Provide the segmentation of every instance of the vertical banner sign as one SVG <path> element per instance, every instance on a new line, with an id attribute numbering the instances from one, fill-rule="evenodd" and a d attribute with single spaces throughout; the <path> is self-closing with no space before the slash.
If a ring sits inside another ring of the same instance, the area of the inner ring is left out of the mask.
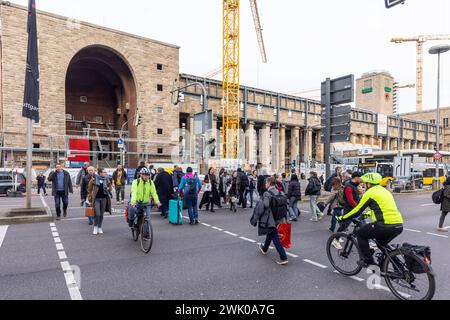
<path id="1" fill-rule="evenodd" d="M 35 0 L 29 0 L 28 21 L 28 46 L 26 68 L 24 98 L 22 116 L 33 120 L 35 123 L 39 123 L 39 75 L 38 52 L 36 16 L 36 9 Z"/>

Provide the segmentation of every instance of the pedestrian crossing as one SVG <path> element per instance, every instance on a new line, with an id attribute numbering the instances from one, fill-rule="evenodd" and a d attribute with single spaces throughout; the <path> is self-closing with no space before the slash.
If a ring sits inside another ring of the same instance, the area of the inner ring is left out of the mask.
<path id="1" fill-rule="evenodd" d="M 0 226 L 0 249 L 2 245 L 6 235 L 8 228 L 8 226 Z"/>

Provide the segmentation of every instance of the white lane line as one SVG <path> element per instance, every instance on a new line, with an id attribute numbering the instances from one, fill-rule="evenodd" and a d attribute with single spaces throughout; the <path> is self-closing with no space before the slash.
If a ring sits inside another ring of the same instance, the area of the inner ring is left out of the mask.
<path id="1" fill-rule="evenodd" d="M 8 230 L 8 226 L 0 226 L 0 249 L 5 238 L 7 230 Z"/>
<path id="2" fill-rule="evenodd" d="M 444 229 L 448 229 L 446 230 L 450 229 L 450 226 L 446 226 L 448 227 L 444 227 Z"/>
<path id="3" fill-rule="evenodd" d="M 56 231 L 57 232 L 52 232 L 52 236 L 56 238 L 57 237 L 59 237 L 59 233 Z"/>
<path id="4" fill-rule="evenodd" d="M 56 226 L 55 223 L 50 223 L 50 227 L 55 227 Z"/>
<path id="5" fill-rule="evenodd" d="M 379 284 L 375 284 L 374 287 L 376 289 L 384 290 L 385 291 L 390 292 L 390 289 L 387 287 Z"/>
<path id="6" fill-rule="evenodd" d="M 448 238 L 448 236 L 436 234 L 434 233 L 427 232 L 428 236 L 429 235 L 445 238 Z"/>
<path id="7" fill-rule="evenodd" d="M 211 227 L 211 225 L 204 223 L 200 223 L 203 225 L 207 227 Z"/>
<path id="8" fill-rule="evenodd" d="M 63 251 L 58 251 L 58 255 L 60 260 L 63 260 L 67 259 L 67 256 L 65 252 Z"/>
<path id="9" fill-rule="evenodd" d="M 254 240 L 243 237 L 238 237 L 241 239 L 245 241 L 251 242 L 252 243 L 256 243 L 256 241 Z"/>
<path id="10" fill-rule="evenodd" d="M 88 219 L 85 217 L 81 217 L 79 218 L 69 218 L 61 220 L 61 222 L 68 221 L 86 220 Z M 115 218 L 122 217 L 123 219 L 123 215 L 106 215 L 105 214 L 104 219 L 107 218 Z"/>
<path id="11" fill-rule="evenodd" d="M 326 266 L 313 261 L 306 259 L 303 260 L 303 261 L 312 265 L 319 267 L 323 269 L 325 269 L 328 267 Z"/>
<path id="12" fill-rule="evenodd" d="M 288 252 L 286 252 L 287 255 L 294 258 L 299 258 L 299 256 Z"/>
<path id="13" fill-rule="evenodd" d="M 365 281 L 365 279 L 355 276 L 352 276 L 348 277 L 359 282 Z M 334 270 L 334 273 L 341 275 L 337 270 Z"/>
<path id="14" fill-rule="evenodd" d="M 212 229 L 219 231 L 223 231 L 223 229 L 216 227 L 212 227 Z"/>
<path id="15" fill-rule="evenodd" d="M 51 227 L 51 231 L 53 232 L 57 232 L 57 228 L 55 227 Z"/>
<path id="16" fill-rule="evenodd" d="M 427 204 L 422 204 L 421 207 L 434 206 L 435 206 L 437 205 L 433 203 L 429 203 Z"/>
<path id="17" fill-rule="evenodd" d="M 66 284 L 71 300 L 83 300 L 81 294 L 80 290 L 77 283 L 73 272 L 74 272 L 68 260 L 62 244 L 58 234 L 58 237 L 54 238 L 59 259 L 64 261 L 60 262 L 62 270 L 64 274 Z M 51 227 L 53 231 L 54 224 L 50 223 Z M 57 234 L 58 232 L 51 231 L 53 235 Z"/>
<path id="18" fill-rule="evenodd" d="M 225 233 L 232 236 L 237 237 L 238 235 L 234 233 L 228 231 L 224 231 L 224 233 Z"/>
<path id="19" fill-rule="evenodd" d="M 417 233 L 421 233 L 421 231 L 412 229 L 408 229 L 406 228 L 403 230 Z"/>

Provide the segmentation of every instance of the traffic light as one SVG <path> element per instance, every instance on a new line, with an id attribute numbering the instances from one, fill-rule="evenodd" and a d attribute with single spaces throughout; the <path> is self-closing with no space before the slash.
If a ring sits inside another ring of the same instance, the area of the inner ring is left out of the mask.
<path id="1" fill-rule="evenodd" d="M 135 118 L 135 121 L 134 126 L 138 127 L 138 126 L 142 124 L 142 117 L 139 113 L 138 111 Z"/>
<path id="2" fill-rule="evenodd" d="M 396 114 L 399 112 L 398 99 L 398 93 L 399 89 L 398 87 L 399 83 L 398 82 L 394 82 L 393 87 L 393 113 Z"/>

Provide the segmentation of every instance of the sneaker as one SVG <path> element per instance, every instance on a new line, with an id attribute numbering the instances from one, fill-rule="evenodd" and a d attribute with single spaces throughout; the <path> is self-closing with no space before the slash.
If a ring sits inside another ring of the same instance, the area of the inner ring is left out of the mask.
<path id="1" fill-rule="evenodd" d="M 289 221 L 293 222 L 297 222 L 298 221 L 297 218 L 290 218 Z"/>
<path id="2" fill-rule="evenodd" d="M 325 214 L 321 213 L 320 212 L 318 219 L 320 221 L 324 218 Z"/>
<path id="3" fill-rule="evenodd" d="M 361 268 L 366 268 L 370 266 L 371 265 L 376 265 L 375 260 L 374 262 L 373 257 L 371 260 L 367 260 L 367 261 L 362 259 L 357 262 L 358 266 L 363 267 Z"/>
<path id="4" fill-rule="evenodd" d="M 334 247 L 338 250 L 342 250 L 343 249 L 340 243 L 335 238 L 332 243 L 333 247 Z"/>
<path id="5" fill-rule="evenodd" d="M 310 218 L 309 221 L 316 222 L 320 221 L 316 218 Z"/>
<path id="6" fill-rule="evenodd" d="M 83 208 L 85 201 L 81 201 L 80 207 L 81 205 Z"/>
<path id="7" fill-rule="evenodd" d="M 344 238 L 340 238 L 339 241 L 339 243 L 344 243 L 345 241 L 345 239 Z"/>
<path id="8" fill-rule="evenodd" d="M 265 254 L 266 256 L 267 252 L 263 250 L 263 245 L 261 242 L 258 247 L 259 247 L 259 249 L 264 256 Z"/>
<path id="9" fill-rule="evenodd" d="M 58 221 L 62 220 L 61 219 L 61 217 L 60 216 L 56 216 L 55 220 L 56 219 Z"/>
<path id="10" fill-rule="evenodd" d="M 371 241 L 370 240 L 369 245 L 370 249 L 377 250 L 375 249 L 379 249 L 378 248 L 375 242 Z"/>
<path id="11" fill-rule="evenodd" d="M 327 229 L 332 233 L 334 233 L 334 229 L 333 231 L 330 227 L 330 229 Z"/>
<path id="12" fill-rule="evenodd" d="M 103 228 L 98 228 L 98 234 L 104 234 L 104 233 L 102 229 Z"/>
<path id="13" fill-rule="evenodd" d="M 95 226 L 93 231 L 93 235 L 97 235 L 98 233 L 98 227 Z"/>
<path id="14" fill-rule="evenodd" d="M 450 232 L 446 229 L 442 228 L 438 228 L 437 231 L 440 232 L 445 232 L 443 233 L 448 232 Z"/>
<path id="15" fill-rule="evenodd" d="M 67 210 L 68 209 L 64 210 L 63 215 L 65 219 L 67 216 Z"/>
<path id="16" fill-rule="evenodd" d="M 287 260 L 276 260 L 275 262 L 279 265 L 287 265 L 289 261 Z"/>
<path id="17" fill-rule="evenodd" d="M 199 220 L 195 220 L 195 225 L 198 225 L 199 224 Z"/>

